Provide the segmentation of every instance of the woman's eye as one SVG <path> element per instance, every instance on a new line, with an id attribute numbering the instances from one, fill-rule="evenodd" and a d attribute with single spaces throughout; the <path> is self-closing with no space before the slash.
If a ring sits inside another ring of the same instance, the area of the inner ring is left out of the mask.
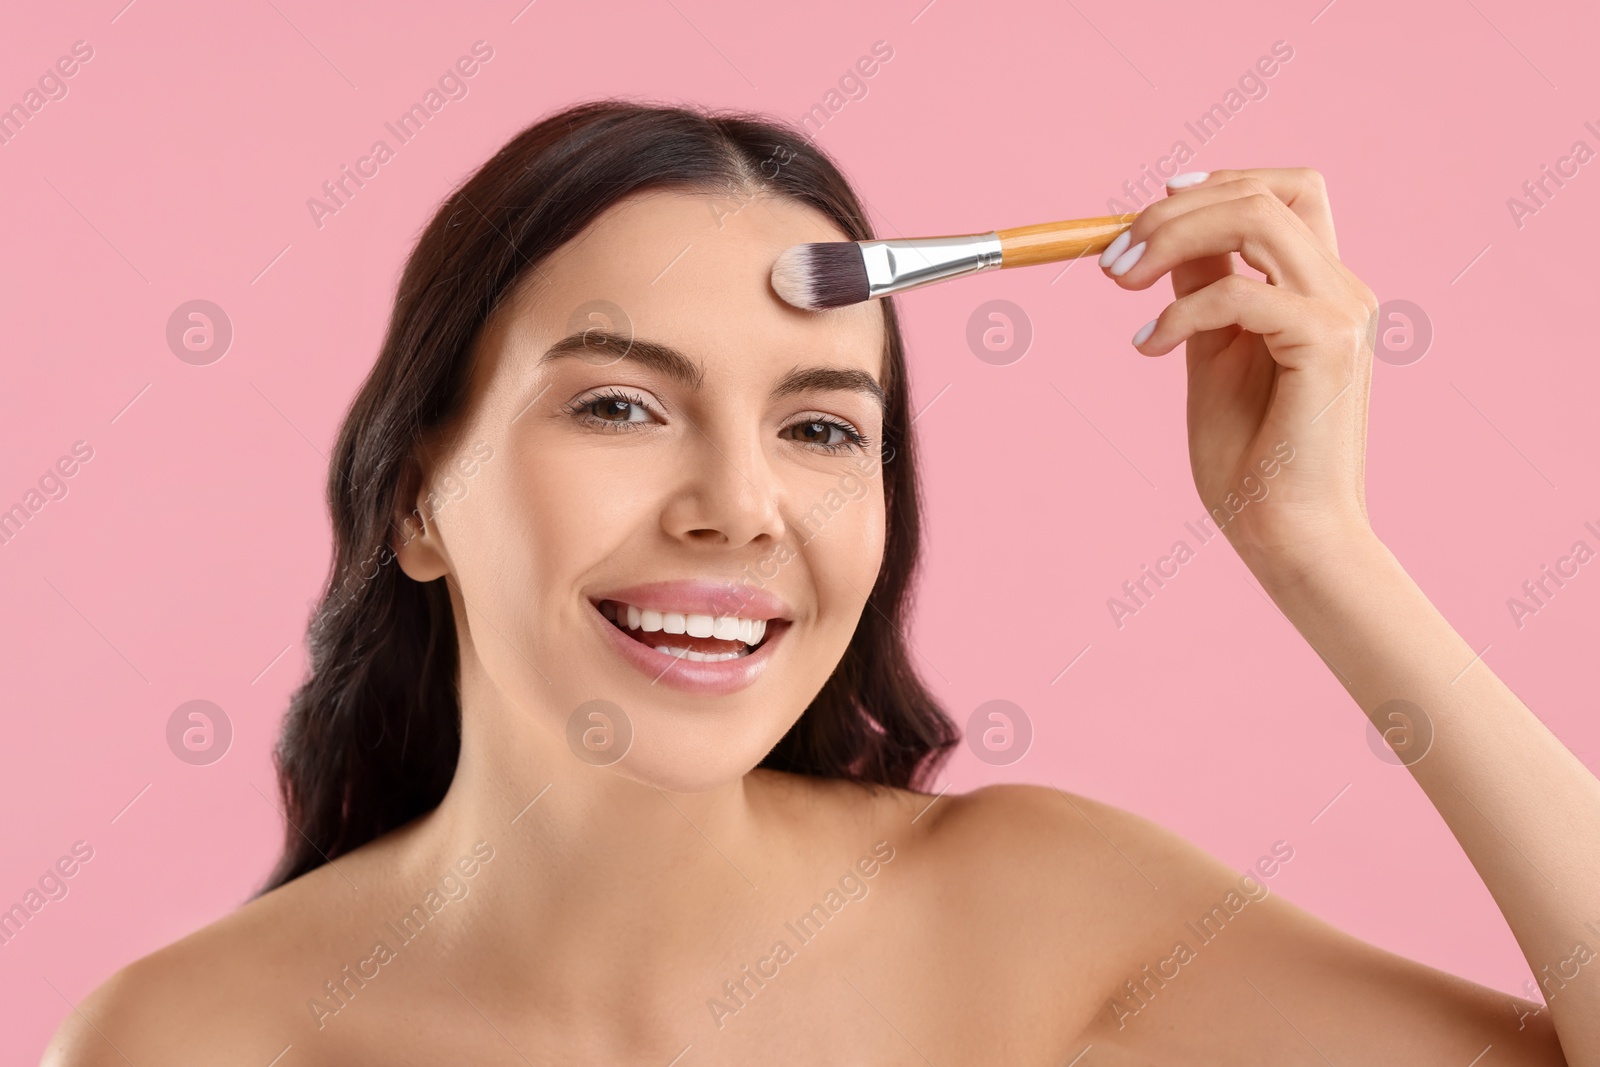
<path id="1" fill-rule="evenodd" d="M 830 451 L 838 451 L 863 447 L 868 439 L 845 423 L 825 419 L 812 419 L 790 425 L 796 440 Z"/>
<path id="2" fill-rule="evenodd" d="M 573 414 L 588 422 L 609 427 L 622 427 L 651 421 L 650 409 L 642 398 L 625 394 L 607 394 L 581 399 L 571 407 Z"/>
<path id="3" fill-rule="evenodd" d="M 625 422 L 634 422 L 645 421 L 646 414 L 641 406 L 630 401 L 619 399 L 603 399 L 591 402 L 588 406 L 590 413 L 606 421 Z"/>

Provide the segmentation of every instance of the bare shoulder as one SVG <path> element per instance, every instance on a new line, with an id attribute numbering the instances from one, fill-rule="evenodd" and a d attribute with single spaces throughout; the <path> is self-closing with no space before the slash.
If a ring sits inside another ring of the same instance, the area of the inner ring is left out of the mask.
<path id="1" fill-rule="evenodd" d="M 939 859 L 962 866 L 977 860 L 999 863 L 1024 875 L 1046 876 L 1088 889 L 1096 887 L 1114 900 L 1139 884 L 1151 888 L 1152 872 L 1181 873 L 1184 879 L 1207 876 L 1234 877 L 1225 865 L 1182 837 L 1155 822 L 1125 809 L 1051 786 L 1015 783 L 985 786 L 965 794 L 943 797 L 929 813 L 928 845 Z"/>
<path id="2" fill-rule="evenodd" d="M 941 791 L 937 793 L 759 769 L 752 773 L 773 803 L 795 819 L 825 827 L 830 835 L 857 832 L 887 835 L 895 846 L 905 848 L 916 860 L 957 878 L 966 870 L 981 870 L 987 878 L 1003 871 L 1020 878 L 1033 873 L 1060 878 L 1072 872 L 1116 894 L 1122 881 L 1141 878 L 1131 858 L 1136 853 L 1155 867 L 1175 864 L 1226 876 L 1227 868 L 1181 837 L 1150 820 L 1114 806 L 1049 786 L 1026 784 L 991 784 L 963 794 Z"/>
<path id="3" fill-rule="evenodd" d="M 1010 945 L 1012 959 L 1032 955 L 1040 981 L 1054 982 L 1061 995 L 1056 1007 L 1087 1020 L 1152 952 L 1171 949 L 1170 930 L 1183 916 L 1200 914 L 1219 899 L 1247 898 L 1240 879 L 1258 899 L 1266 891 L 1256 882 L 1168 828 L 1124 808 L 1050 786 L 1002 783 L 943 798 L 919 821 L 927 824 L 906 865 L 922 867 L 936 886 L 939 909 L 959 914 L 975 944 Z"/>
<path id="4" fill-rule="evenodd" d="M 1304 1054 L 1299 1033 L 1281 1023 L 1286 1011 L 1335 1059 L 1372 1060 L 1422 1042 L 1447 1062 L 1461 1052 L 1464 1063 L 1488 1045 L 1515 1050 L 1530 1063 L 1561 1063 L 1553 1029 L 1537 1004 L 1503 994 L 1379 948 L 1333 926 L 1274 891 L 1273 879 L 1296 855 L 1293 841 L 1270 841 L 1239 870 L 1166 827 L 1122 808 L 1046 786 L 988 786 L 952 800 L 927 834 L 927 861 L 985 942 L 1014 946 L 1013 960 L 1024 957 L 1030 936 L 1039 942 L 1037 971 L 1060 994 L 1053 1006 L 1075 1020 L 1080 1040 L 1148 1062 L 1185 1061 L 1202 1049 L 1232 1061 L 1263 1052 L 1280 1063 Z M 1366 1029 L 1349 1029 L 1349 1018 L 1366 1019 Z"/>
<path id="5" fill-rule="evenodd" d="M 828 827 L 830 833 L 883 838 L 906 858 L 901 869 L 916 869 L 945 903 L 1012 896 L 1033 898 L 1032 915 L 1052 908 L 1118 937 L 1125 915 L 1127 928 L 1139 928 L 1158 894 L 1164 907 L 1181 908 L 1236 883 L 1242 875 L 1198 846 L 1152 820 L 1116 806 L 1046 785 L 992 784 L 963 794 L 933 793 L 772 772 L 765 780 L 784 809 Z"/>
<path id="6" fill-rule="evenodd" d="M 128 1063 L 198 1064 L 267 1063 L 283 1049 L 286 1016 L 272 1005 L 298 1005 L 285 977 L 300 972 L 342 907 L 338 873 L 325 866 L 251 901 L 185 937 L 121 968 L 69 1011 L 43 1054 L 43 1067 L 124 1067 Z"/>
<path id="7" fill-rule="evenodd" d="M 1219 900 L 1260 900 L 1269 894 L 1266 882 L 1294 857 L 1291 842 L 1275 842 L 1245 870 L 1236 870 L 1200 846 L 1159 823 L 1123 808 L 1051 786 L 1003 783 L 939 801 L 944 808 L 929 828 L 927 851 L 943 878 L 992 896 L 1000 886 L 1038 901 L 1033 913 L 1054 923 L 1063 935 L 1077 944 L 1093 946 L 1095 959 L 1113 961 L 1113 970 L 1163 944 L 1167 936 L 1160 919 L 1200 913 Z"/>

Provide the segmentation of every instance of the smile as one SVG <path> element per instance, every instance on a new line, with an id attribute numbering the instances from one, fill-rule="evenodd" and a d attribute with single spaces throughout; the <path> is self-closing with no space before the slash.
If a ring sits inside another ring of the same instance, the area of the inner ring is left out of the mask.
<path id="1" fill-rule="evenodd" d="M 660 582 L 617 591 L 591 600 L 608 643 L 652 682 L 702 694 L 726 694 L 752 684 L 770 661 L 778 640 L 790 625 L 783 604 L 770 596 L 715 583 L 691 582 Z"/>
<path id="2" fill-rule="evenodd" d="M 677 656 L 697 662 L 718 662 L 747 656 L 764 640 L 768 620 L 670 611 L 664 612 L 608 600 L 600 603 L 601 613 L 635 639 L 664 654 Z"/>

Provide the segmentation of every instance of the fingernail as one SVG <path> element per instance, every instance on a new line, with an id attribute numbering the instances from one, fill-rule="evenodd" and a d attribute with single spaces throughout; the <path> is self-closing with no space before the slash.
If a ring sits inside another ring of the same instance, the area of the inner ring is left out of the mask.
<path id="1" fill-rule="evenodd" d="M 1141 327 L 1139 329 L 1132 338 L 1132 344 L 1136 347 L 1145 342 L 1153 332 L 1158 319 L 1152 319 Z"/>
<path id="2" fill-rule="evenodd" d="M 1126 248 L 1131 238 L 1131 228 L 1121 232 L 1103 252 L 1098 263 L 1103 268 L 1109 267 Z"/>
<path id="3" fill-rule="evenodd" d="M 1197 171 L 1179 174 L 1167 180 L 1166 184 L 1168 188 L 1174 189 L 1183 188 L 1203 182 L 1208 178 L 1210 171 Z"/>
<path id="4" fill-rule="evenodd" d="M 1141 241 L 1119 257 L 1110 267 L 1110 273 L 1117 276 L 1123 275 L 1137 263 L 1146 247 L 1147 242 Z"/>

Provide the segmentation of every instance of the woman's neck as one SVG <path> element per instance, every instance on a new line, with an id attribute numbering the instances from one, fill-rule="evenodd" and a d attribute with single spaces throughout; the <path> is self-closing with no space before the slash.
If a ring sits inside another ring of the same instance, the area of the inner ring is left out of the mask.
<path id="1" fill-rule="evenodd" d="M 548 725 L 552 711 L 513 703 L 464 657 L 461 688 L 463 711 L 460 757 L 450 789 L 438 808 L 417 822 L 404 849 L 404 880 L 430 884 L 464 858 L 492 850 L 492 859 L 480 864 L 457 916 L 459 948 L 492 971 L 502 961 L 502 978 L 536 995 L 565 999 L 582 990 L 596 1005 L 621 997 L 637 1009 L 641 986 L 669 987 L 673 975 L 709 952 L 706 933 L 734 924 L 741 903 L 760 904 L 759 886 L 774 876 L 773 858 L 785 855 L 786 822 L 776 808 L 763 804 L 758 775 L 741 777 L 708 792 L 676 793 L 624 777 L 617 768 L 586 764 Z"/>

